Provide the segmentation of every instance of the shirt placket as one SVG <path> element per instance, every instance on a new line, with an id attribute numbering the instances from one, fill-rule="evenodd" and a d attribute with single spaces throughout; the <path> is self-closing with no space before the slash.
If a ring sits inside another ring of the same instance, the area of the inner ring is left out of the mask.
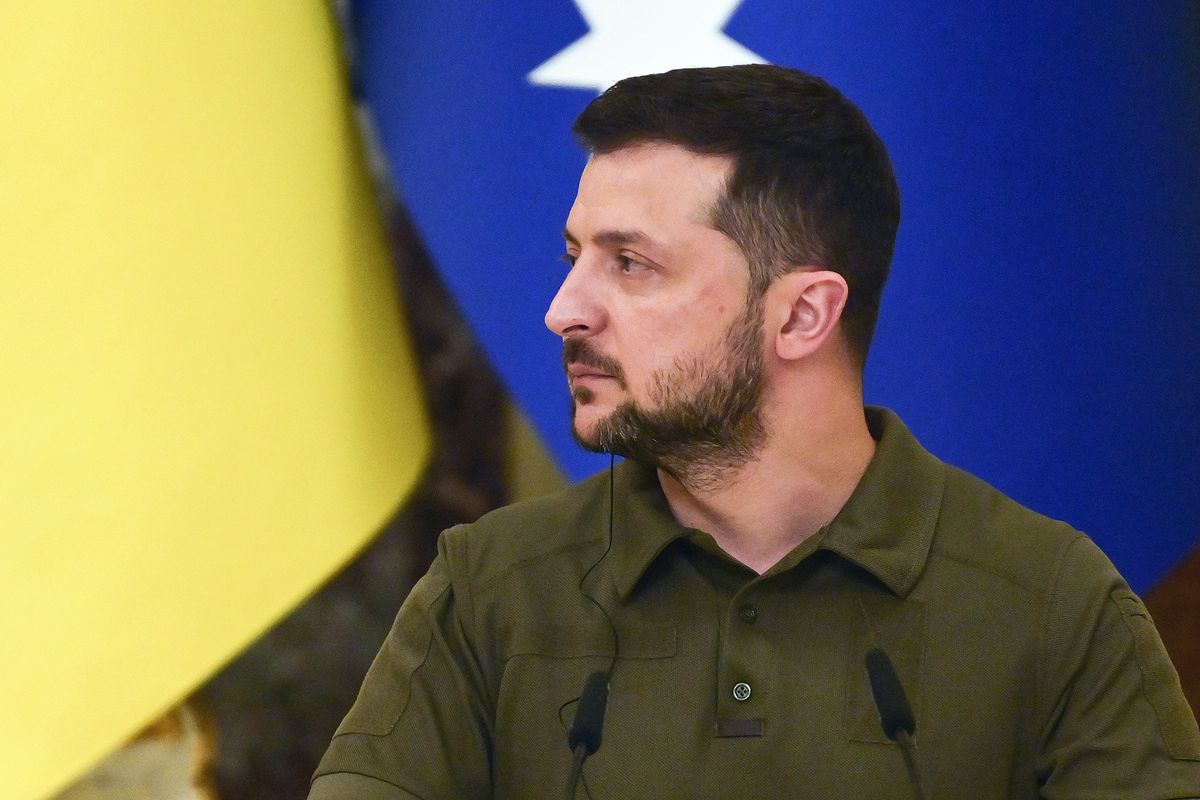
<path id="1" fill-rule="evenodd" d="M 750 582 L 732 595 L 722 614 L 718 664 L 715 736 L 720 737 L 756 737 L 765 735 L 773 702 L 777 702 L 772 653 L 763 622 L 770 609 L 759 580 Z"/>

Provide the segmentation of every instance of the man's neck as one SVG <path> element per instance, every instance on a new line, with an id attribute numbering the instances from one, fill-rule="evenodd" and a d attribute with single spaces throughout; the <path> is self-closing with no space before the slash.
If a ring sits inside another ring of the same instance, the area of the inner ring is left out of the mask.
<path id="1" fill-rule="evenodd" d="M 672 513 L 681 524 L 709 533 L 727 554 L 761 574 L 833 519 L 851 496 L 874 454 L 875 446 L 860 405 L 856 411 L 850 406 L 836 412 L 799 421 L 793 416 L 770 420 L 770 435 L 757 458 L 738 469 L 717 487 L 695 490 L 660 468 L 659 479 Z"/>

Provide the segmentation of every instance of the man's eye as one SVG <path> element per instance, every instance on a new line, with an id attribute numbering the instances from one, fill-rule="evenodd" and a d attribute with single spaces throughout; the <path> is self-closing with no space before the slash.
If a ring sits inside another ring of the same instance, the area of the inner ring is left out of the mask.
<path id="1" fill-rule="evenodd" d="M 618 256 L 617 261 L 620 272 L 624 274 L 633 274 L 641 271 L 647 269 L 646 265 L 627 256 Z"/>
<path id="2" fill-rule="evenodd" d="M 569 253 L 565 253 L 559 258 L 564 262 L 570 267 L 572 267 L 576 264 L 577 257 L 576 255 Z"/>

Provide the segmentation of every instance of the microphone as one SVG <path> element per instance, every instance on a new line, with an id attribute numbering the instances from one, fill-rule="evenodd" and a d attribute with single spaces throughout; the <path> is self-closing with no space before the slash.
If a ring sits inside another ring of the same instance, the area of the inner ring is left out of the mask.
<path id="1" fill-rule="evenodd" d="M 915 731 L 915 721 L 907 698 L 891 660 L 882 649 L 874 648 L 866 654 L 865 662 L 873 697 L 880 716 L 883 731 L 888 738 L 900 746 L 915 797 L 919 800 L 926 800 L 918 775 L 911 736 Z"/>
<path id="2" fill-rule="evenodd" d="M 600 746 L 609 690 L 608 673 L 602 670 L 597 670 L 589 675 L 583 689 L 572 725 L 568 735 L 568 744 L 574 755 L 572 770 L 567 786 L 566 800 L 573 800 L 578 780 L 584 760 L 598 750 Z"/>

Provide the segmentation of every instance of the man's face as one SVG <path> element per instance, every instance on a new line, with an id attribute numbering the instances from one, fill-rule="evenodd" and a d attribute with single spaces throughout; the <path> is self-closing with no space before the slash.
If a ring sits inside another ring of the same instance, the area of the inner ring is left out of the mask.
<path id="1" fill-rule="evenodd" d="M 752 458 L 764 435 L 758 413 L 763 381 L 761 305 L 748 300 L 749 266 L 735 243 L 710 225 L 711 209 L 723 187 L 731 162 L 725 157 L 699 155 L 672 144 L 644 144 L 593 157 L 584 171 L 565 231 L 570 271 L 546 314 L 546 326 L 564 338 L 564 364 L 572 394 L 574 435 L 586 447 L 631 456 L 698 478 Z"/>

